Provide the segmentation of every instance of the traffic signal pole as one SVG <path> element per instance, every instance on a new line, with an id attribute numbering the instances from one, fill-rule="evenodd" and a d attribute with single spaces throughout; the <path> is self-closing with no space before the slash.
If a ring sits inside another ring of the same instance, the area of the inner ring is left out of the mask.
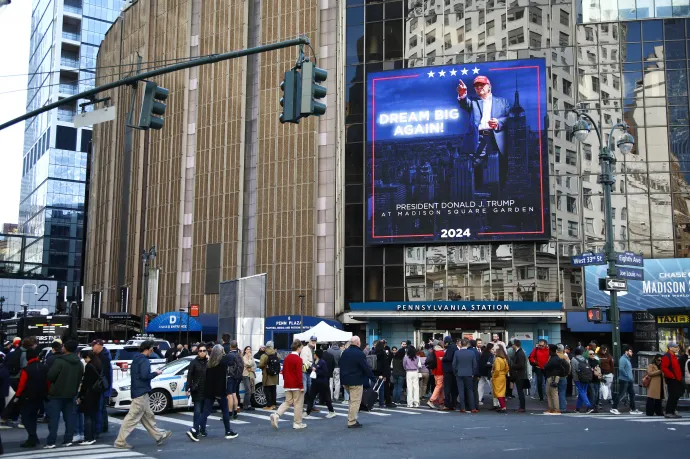
<path id="1" fill-rule="evenodd" d="M 102 92 L 122 86 L 129 85 L 133 85 L 140 81 L 181 70 L 198 66 L 211 64 L 223 61 L 237 58 L 295 46 L 311 44 L 308 36 L 301 36 L 297 38 L 279 42 L 221 54 L 216 54 L 160 68 L 128 77 L 103 85 L 94 88 L 66 98 L 27 113 L 2 124 L 0 124 L 0 131 L 20 122 L 34 117 L 40 114 L 81 99 L 88 99 Z"/>

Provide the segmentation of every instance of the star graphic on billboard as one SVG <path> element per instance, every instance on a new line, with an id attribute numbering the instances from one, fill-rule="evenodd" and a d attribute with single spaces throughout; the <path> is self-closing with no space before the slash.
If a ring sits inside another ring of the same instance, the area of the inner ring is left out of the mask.
<path id="1" fill-rule="evenodd" d="M 462 76 L 463 75 L 467 75 L 468 74 L 468 70 L 465 68 L 464 67 L 461 71 Z"/>
<path id="2" fill-rule="evenodd" d="M 452 69 L 450 72 L 450 76 L 456 76 L 457 72 L 455 69 Z"/>
<path id="3" fill-rule="evenodd" d="M 432 71 L 428 72 L 428 76 L 429 78 L 433 78 L 434 77 L 434 73 L 435 72 Z"/>
<path id="4" fill-rule="evenodd" d="M 473 74 L 477 74 L 479 73 L 479 69 L 476 67 L 472 69 L 473 73 Z"/>
<path id="5" fill-rule="evenodd" d="M 445 77 L 446 72 L 444 71 L 446 70 L 442 70 L 439 72 L 439 76 L 441 77 Z"/>

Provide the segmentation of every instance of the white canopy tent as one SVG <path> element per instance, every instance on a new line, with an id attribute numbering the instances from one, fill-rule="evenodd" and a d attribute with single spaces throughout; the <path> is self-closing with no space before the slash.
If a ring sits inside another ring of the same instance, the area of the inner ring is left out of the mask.
<path id="1" fill-rule="evenodd" d="M 343 331 L 329 325 L 325 322 L 321 321 L 314 327 L 301 333 L 294 335 L 294 338 L 304 341 L 309 341 L 312 336 L 317 336 L 317 343 L 336 342 L 348 342 L 352 337 L 352 333 Z"/>

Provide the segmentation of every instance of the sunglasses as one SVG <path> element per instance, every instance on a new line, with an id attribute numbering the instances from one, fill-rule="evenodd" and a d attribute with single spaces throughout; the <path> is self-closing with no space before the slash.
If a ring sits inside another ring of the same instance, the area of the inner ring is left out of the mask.
<path id="1" fill-rule="evenodd" d="M 205 349 L 199 349 L 198 352 L 204 352 L 204 353 L 208 351 Z"/>

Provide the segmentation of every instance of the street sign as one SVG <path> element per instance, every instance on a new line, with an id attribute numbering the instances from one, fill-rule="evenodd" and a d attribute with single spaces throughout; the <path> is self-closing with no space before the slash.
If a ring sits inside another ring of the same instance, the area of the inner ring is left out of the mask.
<path id="1" fill-rule="evenodd" d="M 105 122 L 115 120 L 117 113 L 117 109 L 115 105 L 111 106 L 89 112 L 78 113 L 74 118 L 73 121 L 75 127 L 82 127 L 89 126 Z"/>
<path id="2" fill-rule="evenodd" d="M 602 265 L 607 263 L 606 262 L 604 253 L 595 253 L 588 252 L 578 255 L 571 257 L 571 265 L 575 266 Z"/>
<path id="3" fill-rule="evenodd" d="M 627 291 L 627 281 L 624 279 L 617 279 L 609 277 L 604 278 L 599 278 L 599 290 L 616 291 Z"/>
<path id="4" fill-rule="evenodd" d="M 644 260 L 642 255 L 639 255 L 632 252 L 627 251 L 622 253 L 616 253 L 617 260 L 616 264 L 620 265 L 637 266 L 644 266 Z"/>
<path id="5" fill-rule="evenodd" d="M 617 267 L 618 271 L 618 276 L 624 279 L 633 280 L 644 280 L 644 271 L 643 269 L 627 267 Z"/>

